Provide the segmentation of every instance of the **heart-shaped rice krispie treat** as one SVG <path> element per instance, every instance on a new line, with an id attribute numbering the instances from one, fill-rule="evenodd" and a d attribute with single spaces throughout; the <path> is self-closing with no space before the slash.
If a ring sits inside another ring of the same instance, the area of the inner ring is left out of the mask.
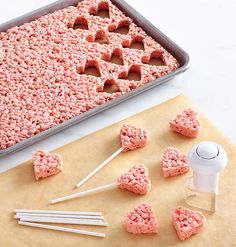
<path id="1" fill-rule="evenodd" d="M 134 127 L 127 123 L 125 123 L 121 128 L 120 132 L 120 136 L 121 144 L 124 150 L 122 151 L 126 152 L 130 150 L 133 150 L 144 147 L 146 145 L 149 134 L 145 129 L 139 128 Z"/>
<path id="2" fill-rule="evenodd" d="M 148 176 L 148 170 L 145 166 L 141 165 L 140 165 L 132 167 L 127 173 L 122 174 L 118 180 L 119 184 L 120 183 L 119 187 L 122 189 L 124 189 L 130 191 L 134 193 L 143 195 L 150 191 L 151 185 L 151 181 Z"/>
<path id="3" fill-rule="evenodd" d="M 168 147 L 164 152 L 162 160 L 162 168 L 163 176 L 166 177 L 175 176 L 186 173 L 189 171 L 189 166 L 187 162 L 187 157 L 186 155 L 181 153 L 178 149 L 172 147 Z"/>
<path id="4" fill-rule="evenodd" d="M 194 138 L 198 136 L 200 129 L 200 123 L 198 115 L 199 114 L 191 109 L 186 109 L 188 110 L 185 110 L 180 114 L 177 115 L 176 118 L 172 119 L 169 124 L 170 124 L 170 129 L 181 134 L 185 136 Z"/>
<path id="5" fill-rule="evenodd" d="M 159 225 L 156 217 L 151 206 L 146 203 L 142 203 L 137 206 L 130 212 L 124 217 L 124 225 L 127 231 L 134 234 L 151 233 L 158 233 L 159 231 Z"/>
<path id="6" fill-rule="evenodd" d="M 33 156 L 33 161 L 35 176 L 36 180 L 38 180 L 41 178 L 45 178 L 59 173 L 60 172 L 61 172 L 63 165 L 63 160 L 61 155 L 54 153 L 50 153 L 42 150 L 38 150 L 34 152 L 33 153 L 32 158 Z"/>
<path id="7" fill-rule="evenodd" d="M 199 232 L 203 227 L 205 223 L 205 217 L 200 211 L 196 211 L 192 210 L 182 207 L 178 207 L 173 210 L 172 215 L 172 221 L 180 240 L 184 240 Z"/>

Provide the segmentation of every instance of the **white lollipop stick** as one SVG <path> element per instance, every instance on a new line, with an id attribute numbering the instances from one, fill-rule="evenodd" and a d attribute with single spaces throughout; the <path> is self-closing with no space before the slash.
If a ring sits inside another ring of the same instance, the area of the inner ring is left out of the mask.
<path id="1" fill-rule="evenodd" d="M 123 151 L 125 149 L 122 147 L 120 148 L 104 161 L 95 169 L 83 179 L 77 184 L 78 189 L 81 185 L 82 185 L 93 176 L 106 165 L 113 159 Z"/>
<path id="2" fill-rule="evenodd" d="M 26 213 L 43 214 L 53 214 L 70 215 L 87 215 L 102 216 L 102 213 L 100 212 L 89 212 L 73 211 L 61 211 L 45 210 L 39 210 L 23 209 L 15 209 L 14 212 L 17 213 Z"/>
<path id="3" fill-rule="evenodd" d="M 113 183 L 101 186 L 91 189 L 81 192 L 76 193 L 66 196 L 60 198 L 54 199 L 50 201 L 52 204 L 68 200 L 76 198 L 82 197 L 86 195 L 91 194 L 95 192 L 101 191 L 109 188 L 118 187 L 120 183 L 119 182 L 115 182 Z"/>
<path id="4" fill-rule="evenodd" d="M 14 218 L 19 219 L 23 217 L 46 217 L 57 218 L 74 219 L 85 219 L 100 220 L 104 220 L 104 217 L 102 216 L 80 215 L 68 215 L 52 214 L 42 214 L 26 213 L 16 213 L 16 216 L 15 214 Z"/>
<path id="5" fill-rule="evenodd" d="M 28 226 L 34 227 L 47 229 L 61 231 L 67 232 L 80 234 L 85 235 L 100 237 L 105 237 L 105 234 L 103 233 L 88 231 L 75 229 L 71 228 L 67 228 L 63 227 L 49 225 L 43 224 L 41 224 L 29 222 L 18 221 L 18 224 Z"/>
<path id="6" fill-rule="evenodd" d="M 37 222 L 48 223 L 65 224 L 70 224 L 83 225 L 100 226 L 108 226 L 108 223 L 101 220 L 100 221 L 96 220 L 77 219 L 69 219 L 61 218 L 43 217 L 29 217 L 25 216 L 20 218 L 20 221 L 31 222 Z"/>

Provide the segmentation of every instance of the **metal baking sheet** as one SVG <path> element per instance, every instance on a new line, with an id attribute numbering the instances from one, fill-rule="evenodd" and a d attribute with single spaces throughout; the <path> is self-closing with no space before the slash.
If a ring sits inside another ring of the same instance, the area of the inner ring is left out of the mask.
<path id="1" fill-rule="evenodd" d="M 189 56 L 184 50 L 171 40 L 151 23 L 147 20 L 140 14 L 123 0 L 110 0 L 115 5 L 128 16 L 132 18 L 136 24 L 143 28 L 146 33 L 152 37 L 159 43 L 177 59 L 181 66 L 176 70 L 141 87 L 127 93 L 102 105 L 96 107 L 71 119 L 64 122 L 38 134 L 12 146 L 6 149 L 0 150 L 0 156 L 6 155 L 10 153 L 18 151 L 26 147 L 31 145 L 36 142 L 46 138 L 49 136 L 59 132 L 64 129 L 76 124 L 98 113 L 114 106 L 122 102 L 143 92 L 163 83 L 168 81 L 173 78 L 177 75 L 184 72 L 188 69 L 189 65 Z M 0 25 L 0 32 L 3 32 L 12 27 L 21 25 L 24 23 L 29 22 L 38 18 L 43 15 L 51 13 L 57 10 L 71 6 L 75 6 L 82 0 L 60 0 L 29 13 Z"/>

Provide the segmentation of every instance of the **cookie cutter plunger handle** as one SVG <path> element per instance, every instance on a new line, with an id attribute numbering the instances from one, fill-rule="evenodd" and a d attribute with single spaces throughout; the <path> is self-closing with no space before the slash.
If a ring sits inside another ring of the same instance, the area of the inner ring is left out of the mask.
<path id="1" fill-rule="evenodd" d="M 204 192 L 208 192 L 218 194 L 219 174 L 226 166 L 227 162 L 227 156 L 225 150 L 219 145 L 213 142 L 202 142 L 193 146 L 188 155 L 188 162 L 190 166 L 193 170 L 193 186 L 199 191 Z"/>

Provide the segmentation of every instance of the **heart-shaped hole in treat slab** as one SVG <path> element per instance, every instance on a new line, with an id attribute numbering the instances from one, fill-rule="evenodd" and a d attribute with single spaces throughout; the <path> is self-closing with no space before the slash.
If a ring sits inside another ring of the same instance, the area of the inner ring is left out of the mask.
<path id="1" fill-rule="evenodd" d="M 162 56 L 161 52 L 157 51 L 155 51 L 151 53 L 150 57 L 144 56 L 142 58 L 142 63 L 156 66 L 165 66 L 165 64 L 162 58 Z"/>
<path id="2" fill-rule="evenodd" d="M 132 49 L 144 50 L 143 51 L 145 50 L 144 44 L 143 42 L 144 38 L 140 36 L 137 36 L 133 38 L 131 44 L 129 48 Z"/>
<path id="3" fill-rule="evenodd" d="M 121 92 L 114 79 L 109 79 L 105 81 L 104 86 L 102 92 L 110 93 L 110 94 L 114 93 Z"/>
<path id="4" fill-rule="evenodd" d="M 110 18 L 109 9 L 109 3 L 105 1 L 101 1 L 98 6 L 96 9 L 96 7 L 92 7 L 89 12 L 91 15 L 98 16 L 102 18 Z"/>
<path id="5" fill-rule="evenodd" d="M 95 40 L 93 41 L 96 43 L 98 43 L 102 45 L 106 44 L 107 46 L 109 43 L 109 41 L 106 35 L 99 35 L 101 36 L 96 36 Z"/>
<path id="6" fill-rule="evenodd" d="M 116 48 L 113 52 L 110 58 L 106 57 L 104 57 L 104 61 L 105 60 L 111 63 L 119 65 L 124 65 L 123 56 L 123 54 L 122 49 L 118 48 Z"/>
<path id="7" fill-rule="evenodd" d="M 74 30 L 80 29 L 83 30 L 88 30 L 88 22 L 86 18 L 82 16 L 80 17 L 78 17 L 75 21 L 73 27 Z"/>
<path id="8" fill-rule="evenodd" d="M 86 38 L 87 41 L 89 42 L 93 42 L 101 44 L 109 44 L 109 40 L 105 30 L 100 30 L 98 31 L 97 31 L 95 35 L 93 34 L 89 34 Z"/>
<path id="9" fill-rule="evenodd" d="M 119 33 L 125 35 L 127 35 L 129 31 L 129 27 L 127 26 L 120 26 L 122 27 L 118 27 L 118 28 L 112 32 L 116 33 Z"/>
<path id="10" fill-rule="evenodd" d="M 132 65 L 130 69 L 129 70 L 128 75 L 124 73 L 120 73 L 118 77 L 120 79 L 122 79 L 132 81 L 141 81 L 142 77 L 141 74 L 141 70 L 140 66 Z"/>
<path id="11" fill-rule="evenodd" d="M 77 71 L 78 73 L 80 72 L 80 74 L 83 74 L 92 76 L 99 77 L 101 76 L 99 68 L 98 62 L 94 60 L 89 60 L 91 61 L 87 61 L 85 68 L 85 70 L 84 71 Z"/>
<path id="12" fill-rule="evenodd" d="M 126 20 L 122 20 L 119 24 L 117 28 L 114 24 L 112 24 L 110 25 L 108 29 L 109 29 L 110 32 L 118 33 L 123 35 L 127 35 L 129 33 L 130 21 L 125 19 Z"/>
<path id="13" fill-rule="evenodd" d="M 89 67 L 85 68 L 85 70 L 83 74 L 89 75 L 97 77 L 98 77 L 102 76 L 100 74 L 99 68 L 98 70 L 95 66 L 87 66 Z"/>
<path id="14" fill-rule="evenodd" d="M 117 55 L 113 54 L 109 62 L 115 64 L 120 65 L 124 65 L 123 58 Z"/>

